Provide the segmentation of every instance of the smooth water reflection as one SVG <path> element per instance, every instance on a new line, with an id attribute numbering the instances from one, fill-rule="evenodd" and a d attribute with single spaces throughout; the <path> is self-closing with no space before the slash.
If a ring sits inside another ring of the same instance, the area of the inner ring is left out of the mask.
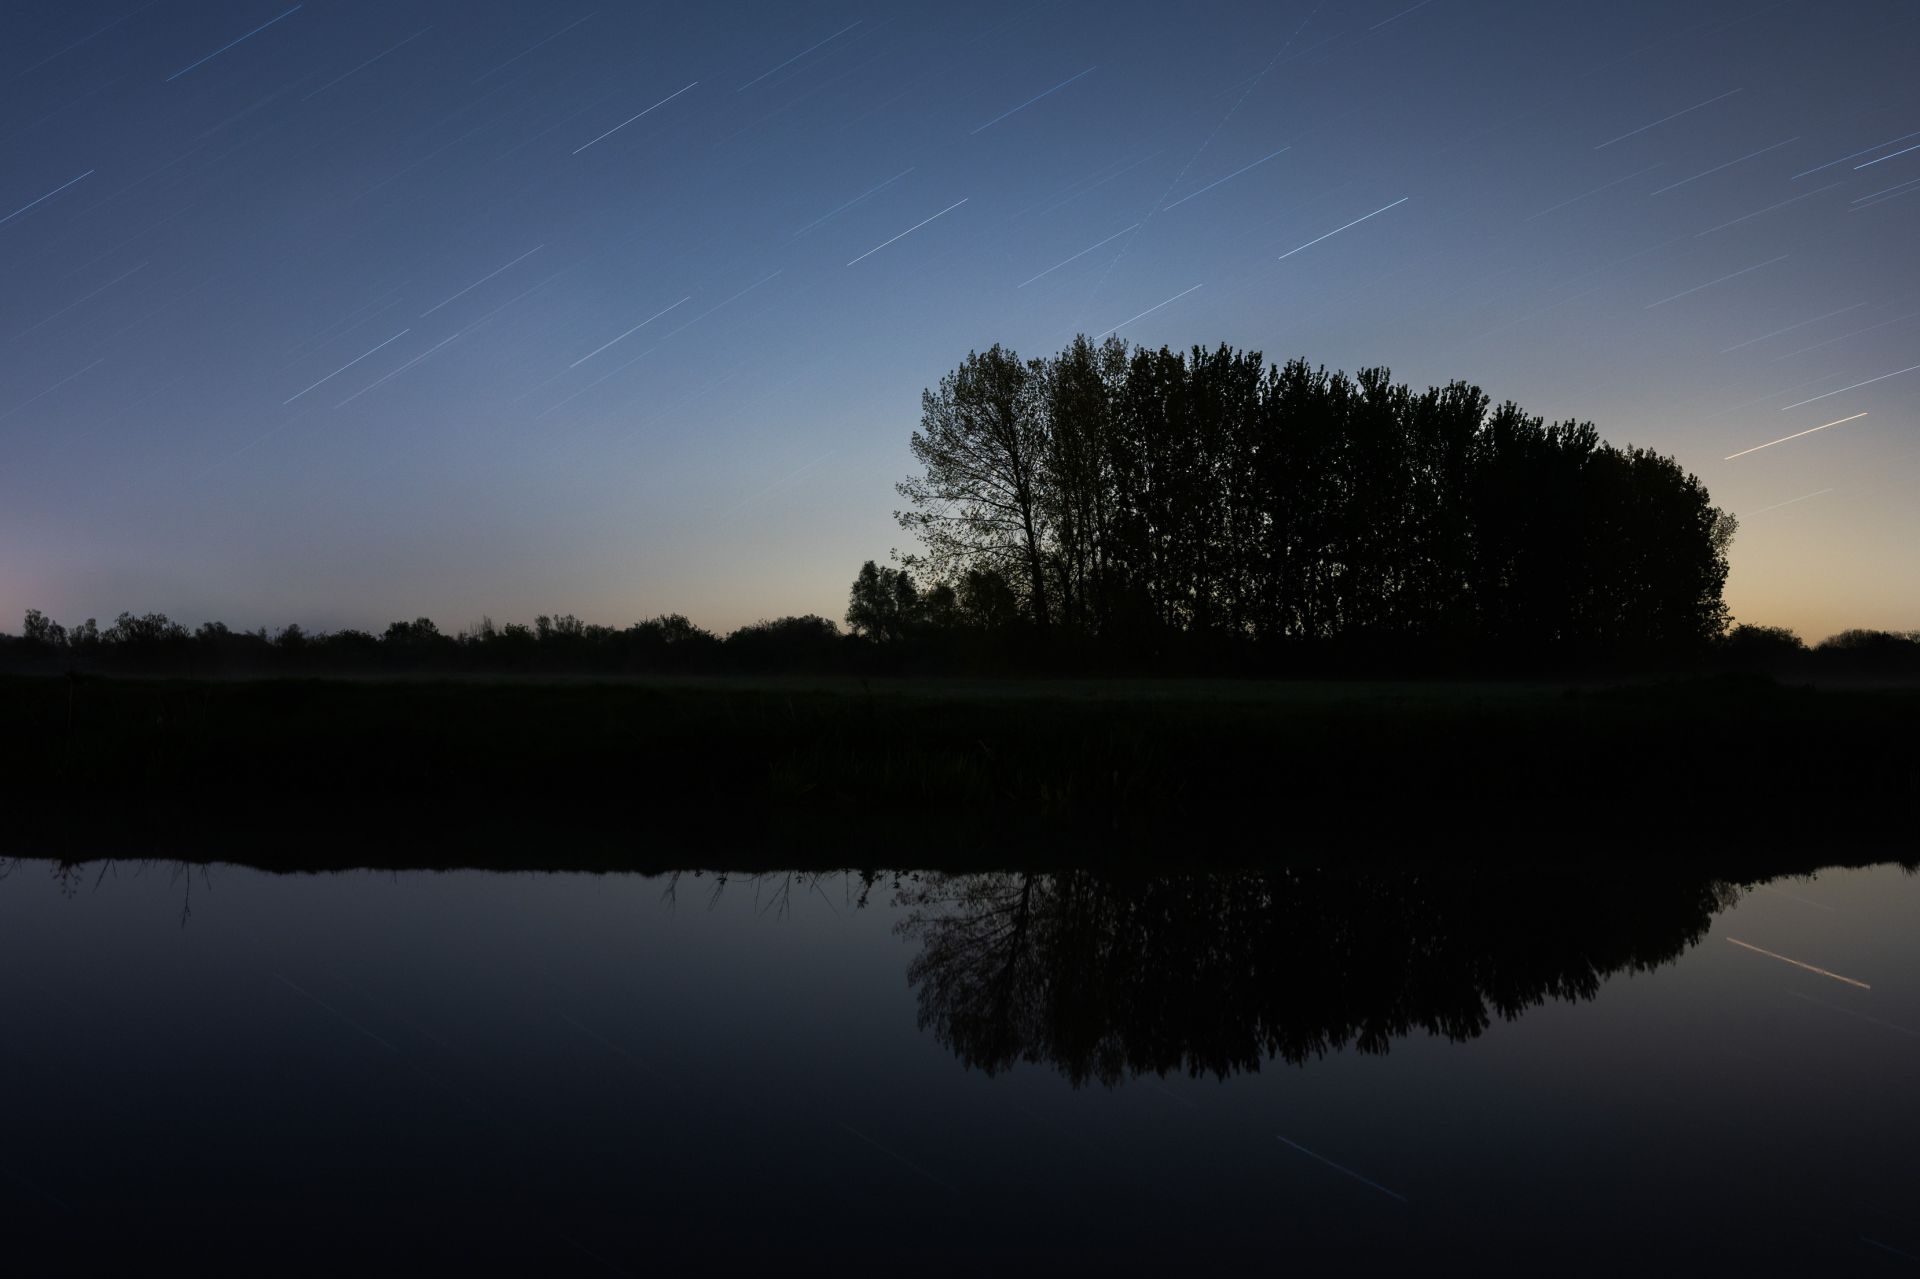
<path id="1" fill-rule="evenodd" d="M 235 867 L 19 862 L 0 884 L 0 1205 L 12 1257 L 81 1269 L 104 1263 L 240 1271 L 463 1264 L 627 1273 L 684 1266 L 1143 1267 L 1208 1261 L 1611 1271 L 1627 1265 L 1867 1270 L 1920 1266 L 1920 879 L 1894 865 L 1744 886 L 1652 869 L 1371 868 L 1114 876 L 1087 874 L 672 876 L 418 872 L 276 876 Z"/>

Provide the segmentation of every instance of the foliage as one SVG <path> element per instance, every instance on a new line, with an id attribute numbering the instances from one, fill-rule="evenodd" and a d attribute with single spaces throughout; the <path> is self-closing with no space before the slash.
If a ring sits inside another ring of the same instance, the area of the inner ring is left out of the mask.
<path id="1" fill-rule="evenodd" d="M 1920 669 L 1920 631 L 1897 632 L 1863 629 L 1850 629 L 1822 641 L 1815 651 L 1817 656 L 1834 664 L 1874 673 L 1912 672 Z"/>
<path id="2" fill-rule="evenodd" d="M 846 621 L 856 635 L 887 642 L 901 642 L 929 619 L 930 600 L 923 600 L 909 571 L 879 566 L 870 559 L 862 565 L 852 587 Z M 957 606 L 949 591 L 940 597 L 943 616 L 948 616 Z"/>
<path id="3" fill-rule="evenodd" d="M 736 630 L 724 641 L 727 655 L 735 665 L 754 670 L 814 670 L 831 669 L 843 652 L 839 628 L 831 621 L 815 614 L 760 622 Z"/>
<path id="4" fill-rule="evenodd" d="M 1798 635 L 1788 628 L 1741 623 L 1729 631 L 1721 647 L 1723 661 L 1732 666 L 1763 668 L 1802 661 L 1809 652 L 1808 647 Z"/>
<path id="5" fill-rule="evenodd" d="M 921 471 L 897 485 L 911 507 L 896 516 L 926 549 L 909 563 L 957 585 L 975 573 L 998 573 L 1035 635 L 1076 647 L 1162 658 L 1173 652 L 1229 654 L 1251 647 L 1450 661 L 1470 650 L 1509 663 L 1698 656 L 1727 629 L 1722 593 L 1734 523 L 1670 457 L 1603 443 L 1591 423 L 1548 423 L 1459 382 L 1417 393 L 1376 367 L 1351 376 L 1294 362 L 1264 367 L 1260 353 L 1196 347 L 1184 355 L 1080 338 L 1053 359 L 1026 361 L 998 346 L 971 355 L 923 396 L 922 421 L 910 444 Z"/>

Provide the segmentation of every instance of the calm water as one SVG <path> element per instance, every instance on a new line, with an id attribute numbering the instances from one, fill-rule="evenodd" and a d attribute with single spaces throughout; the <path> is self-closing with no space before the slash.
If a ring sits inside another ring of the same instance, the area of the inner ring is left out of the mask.
<path id="1" fill-rule="evenodd" d="M 604 1274 L 694 1268 L 1076 1269 L 1094 1260 L 1140 1268 L 1229 1259 L 1259 1264 L 1671 1272 L 1682 1268 L 1906 1273 L 1920 1270 L 1920 879 L 1896 866 L 1826 872 L 1739 889 L 1645 872 L 1361 872 L 1106 879 L 1095 876 L 679 876 L 354 872 L 313 876 L 121 863 L 72 870 L 29 860 L 0 879 L 0 1255 L 11 1274 L 118 1264 L 254 1272 L 458 1264 Z"/>

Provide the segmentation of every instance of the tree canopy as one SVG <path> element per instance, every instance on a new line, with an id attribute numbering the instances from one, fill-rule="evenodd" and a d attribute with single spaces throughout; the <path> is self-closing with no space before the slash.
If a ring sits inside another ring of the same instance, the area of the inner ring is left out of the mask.
<path id="1" fill-rule="evenodd" d="M 1028 627 L 1059 642 L 1143 655 L 1280 645 L 1361 654 L 1460 654 L 1555 660 L 1696 655 L 1725 633 L 1729 620 L 1722 595 L 1734 522 L 1670 456 L 1604 442 L 1590 422 L 1549 422 L 1460 381 L 1418 393 L 1377 367 L 1349 375 L 1227 347 L 1153 350 L 1079 337 L 1055 357 L 1025 360 L 998 345 L 970 355 L 925 394 L 911 449 L 920 469 L 896 486 L 908 505 L 895 516 L 925 549 L 907 562 L 938 583 L 998 582 Z"/>

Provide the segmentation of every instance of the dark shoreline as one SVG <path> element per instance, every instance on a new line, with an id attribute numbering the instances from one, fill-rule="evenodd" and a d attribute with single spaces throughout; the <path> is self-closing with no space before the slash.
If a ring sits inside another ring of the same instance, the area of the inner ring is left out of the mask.
<path id="1" fill-rule="evenodd" d="M 1625 856 L 1708 859 L 1742 846 L 1909 850 L 1920 785 L 1920 688 L 1791 688 L 1757 676 L 1614 685 L 1083 681 L 733 681 L 0 679 L 0 764 L 15 800 L 5 843 L 13 854 L 82 858 L 101 851 L 324 868 L 374 856 L 372 864 L 445 865 L 456 844 L 478 861 L 666 868 L 726 859 L 970 867 L 1011 860 L 1064 864 L 1123 856 L 1171 863 L 1315 855 L 1385 845 L 1415 859 L 1435 851 L 1576 848 Z"/>

